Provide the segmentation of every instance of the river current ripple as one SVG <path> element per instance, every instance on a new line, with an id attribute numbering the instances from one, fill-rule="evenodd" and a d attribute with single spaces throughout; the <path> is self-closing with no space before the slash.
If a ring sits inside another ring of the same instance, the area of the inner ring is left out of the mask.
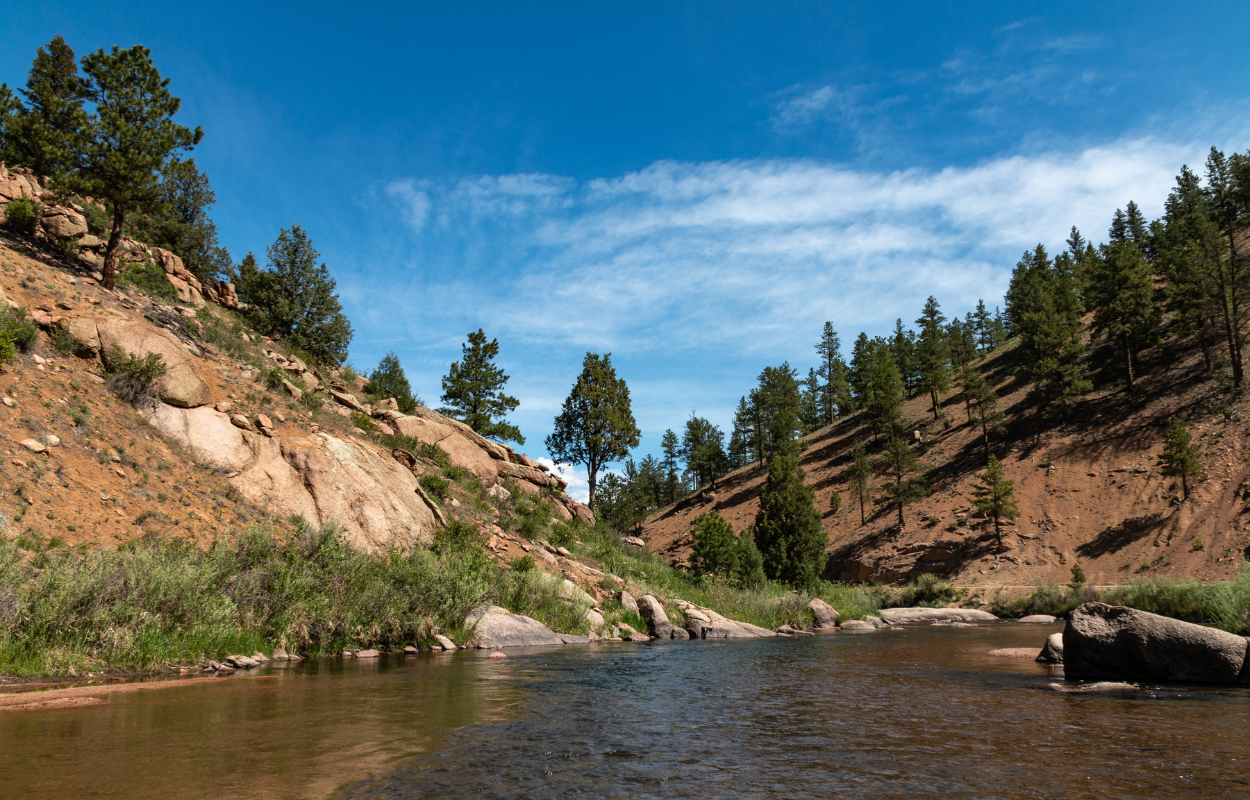
<path id="1" fill-rule="evenodd" d="M 1000 623 L 969 629 L 918 627 L 858 635 L 842 634 L 778 640 L 565 649 L 507 659 L 525 698 L 513 718 L 448 732 L 433 753 L 387 775 L 348 787 L 345 796 L 353 799 L 446 797 L 643 798 L 696 797 L 1002 798 L 1247 796 L 1250 788 L 1250 690 L 1207 687 L 1147 687 L 1132 696 L 1065 695 L 1047 689 L 1057 674 L 1039 664 L 985 655 L 992 648 L 1039 644 L 1056 628 Z"/>

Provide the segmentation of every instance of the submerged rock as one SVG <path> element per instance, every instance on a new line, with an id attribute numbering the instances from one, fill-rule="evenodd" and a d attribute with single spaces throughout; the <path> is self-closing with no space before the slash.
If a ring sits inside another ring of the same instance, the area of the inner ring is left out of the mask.
<path id="1" fill-rule="evenodd" d="M 881 618 L 887 623 L 893 625 L 927 621 L 940 620 L 960 622 L 981 621 L 993 621 L 999 618 L 988 612 L 972 609 L 950 608 L 916 608 L 899 608 L 881 609 L 879 613 Z"/>
<path id="2" fill-rule="evenodd" d="M 1235 683 L 1241 675 L 1247 648 L 1247 640 L 1234 634 L 1133 609 L 1098 603 L 1085 603 L 1074 611 L 1063 634 L 1065 677 L 1069 679 L 1104 679 L 1220 683 Z"/>

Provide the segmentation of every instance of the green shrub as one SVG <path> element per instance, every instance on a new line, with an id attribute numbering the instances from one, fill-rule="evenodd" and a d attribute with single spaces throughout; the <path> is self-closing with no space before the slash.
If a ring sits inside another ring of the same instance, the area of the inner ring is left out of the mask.
<path id="1" fill-rule="evenodd" d="M 301 404 L 310 410 L 315 412 L 321 409 L 324 404 L 324 400 L 322 396 L 308 392 L 304 392 L 300 399 Z"/>
<path id="2" fill-rule="evenodd" d="M 49 334 L 54 349 L 59 353 L 63 355 L 73 355 L 82 348 L 82 344 L 64 325 L 58 324 L 51 328 Z"/>
<path id="3" fill-rule="evenodd" d="M 26 310 L 21 308 L 14 309 L 5 305 L 0 305 L 0 336 L 6 337 L 16 349 L 22 352 L 27 352 L 36 341 L 38 336 L 38 327 L 27 315 Z"/>
<path id="4" fill-rule="evenodd" d="M 842 504 L 842 496 L 836 491 L 831 494 L 830 503 L 830 510 L 831 514 L 836 516 L 840 511 Z"/>
<path id="5" fill-rule="evenodd" d="M 434 537 L 433 547 L 436 552 L 442 554 L 464 553 L 483 549 L 484 541 L 483 533 L 471 524 L 454 518 L 448 525 L 437 530 Z"/>
<path id="6" fill-rule="evenodd" d="M 134 354 L 127 354 L 115 345 L 110 352 L 107 362 L 107 386 L 115 395 L 138 408 L 154 408 L 156 404 L 156 382 L 165 374 L 167 369 L 162 356 L 156 353 L 150 353 L 140 357 Z"/>
<path id="7" fill-rule="evenodd" d="M 111 231 L 112 221 L 112 216 L 110 212 L 101 206 L 91 203 L 82 202 L 83 215 L 87 222 L 89 231 L 96 236 L 106 239 Z"/>
<path id="8" fill-rule="evenodd" d="M 422 488 L 431 495 L 439 499 L 444 499 L 448 496 L 450 484 L 447 480 L 435 475 L 428 474 L 420 476 L 418 481 Z"/>
<path id="9" fill-rule="evenodd" d="M 33 236 L 37 229 L 41 215 L 42 207 L 37 201 L 29 198 L 22 197 L 11 200 L 5 206 L 6 226 L 22 236 Z"/>
<path id="10" fill-rule="evenodd" d="M 364 431 L 371 432 L 375 430 L 375 426 L 372 418 L 362 412 L 353 412 L 351 419 L 354 425 Z"/>
<path id="11" fill-rule="evenodd" d="M 517 572 L 528 572 L 537 569 L 536 560 L 531 556 L 525 555 L 512 559 L 509 563 L 510 568 Z"/>
<path id="12" fill-rule="evenodd" d="M 142 293 L 150 297 L 163 299 L 170 302 L 178 301 L 177 291 L 169 281 L 162 267 L 150 259 L 143 262 L 134 264 L 119 272 L 116 277 L 117 284 Z"/>
<path id="13" fill-rule="evenodd" d="M 10 334 L 6 332 L 0 332 L 0 367 L 16 359 L 17 355 L 17 349 Z"/>

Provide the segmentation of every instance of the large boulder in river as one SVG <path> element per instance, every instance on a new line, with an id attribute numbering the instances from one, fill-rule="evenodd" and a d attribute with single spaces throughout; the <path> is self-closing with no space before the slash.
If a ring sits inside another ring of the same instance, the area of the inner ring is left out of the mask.
<path id="1" fill-rule="evenodd" d="M 432 543 L 436 523 L 432 512 L 418 494 L 415 475 L 388 455 L 384 457 L 358 441 L 341 439 L 322 433 L 307 437 L 267 437 L 247 431 L 239 432 L 255 456 L 242 473 L 230 480 L 246 498 L 287 515 L 298 514 L 311 524 L 320 527 L 335 523 L 343 526 L 346 542 L 357 551 L 384 552 L 392 546 L 404 549 Z"/>
<path id="2" fill-rule="evenodd" d="M 816 621 L 816 627 L 821 628 L 831 628 L 836 627 L 840 614 L 827 603 L 819 598 L 813 598 L 809 604 L 809 608 L 815 617 Z"/>
<path id="3" fill-rule="evenodd" d="M 465 627 L 474 631 L 471 641 L 481 648 L 494 648 L 532 646 L 547 646 L 589 642 L 589 638 L 583 635 L 563 634 L 553 632 L 537 620 L 511 612 L 499 606 L 477 608 L 465 618 Z"/>
<path id="4" fill-rule="evenodd" d="M 133 355 L 141 358 L 149 354 L 160 354 L 167 371 L 156 383 L 157 393 L 161 400 L 170 405 L 189 408 L 205 405 L 212 401 L 209 385 L 199 377 L 193 363 L 193 358 L 182 343 L 169 331 L 142 323 L 106 317 L 96 322 L 102 356 L 107 367 L 115 370 L 118 352 L 123 356 Z"/>
<path id="5" fill-rule="evenodd" d="M 654 597 L 650 595 L 645 595 L 636 601 L 640 614 L 646 622 L 650 635 L 662 639 L 669 639 L 672 635 L 672 625 L 662 604 Z"/>
<path id="6" fill-rule="evenodd" d="M 1245 660 L 1248 640 L 1230 633 L 1138 610 L 1099 603 L 1085 603 L 1073 611 L 1063 635 L 1063 655 L 1066 678 L 1083 680 L 1170 681 L 1178 682 L 1233 683 L 1239 679 Z"/>

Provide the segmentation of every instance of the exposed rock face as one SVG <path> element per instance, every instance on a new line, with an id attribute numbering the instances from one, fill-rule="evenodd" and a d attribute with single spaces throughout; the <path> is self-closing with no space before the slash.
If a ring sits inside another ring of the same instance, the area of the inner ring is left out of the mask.
<path id="1" fill-rule="evenodd" d="M 40 222 L 41 227 L 49 235 L 59 239 L 70 239 L 77 236 L 84 236 L 89 232 L 85 217 L 71 209 L 58 206 L 53 206 L 45 211 Z"/>
<path id="2" fill-rule="evenodd" d="M 258 503 L 266 502 L 284 514 L 301 514 L 311 525 L 324 526 L 333 522 L 344 526 L 346 541 L 355 549 L 377 552 L 394 545 L 403 548 L 432 543 L 435 526 L 434 515 L 418 495 L 415 476 L 396 461 L 379 455 L 370 448 L 355 441 L 345 441 L 323 433 L 305 438 L 270 438 L 247 432 L 240 432 L 255 457 L 232 482 L 247 497 Z"/>
<path id="3" fill-rule="evenodd" d="M 126 354 L 141 357 L 154 352 L 162 356 L 167 369 L 166 373 L 158 382 L 158 392 L 160 399 L 171 405 L 190 408 L 211 403 L 211 395 L 208 385 L 198 375 L 192 363 L 192 358 L 183 345 L 168 331 L 138 322 L 109 318 L 96 321 L 103 359 L 110 366 L 114 346 Z"/>
<path id="4" fill-rule="evenodd" d="M 1061 664 L 1063 663 L 1064 646 L 1062 633 L 1055 633 L 1048 637 L 1045 644 L 1035 660 L 1042 663 Z"/>
<path id="5" fill-rule="evenodd" d="M 654 597 L 650 595 L 645 595 L 637 601 L 640 614 L 646 622 L 651 636 L 662 639 L 669 639 L 672 635 L 673 626 L 669 620 L 662 604 Z"/>
<path id="6" fill-rule="evenodd" d="M 198 462 L 221 468 L 232 469 L 242 469 L 253 457 L 253 451 L 244 440 L 244 434 L 231 420 L 229 415 L 206 406 L 191 409 L 175 407 L 161 402 L 147 418 L 162 434 L 188 448 Z"/>
<path id="7" fill-rule="evenodd" d="M 879 610 L 880 617 L 887 623 L 892 625 L 930 621 L 993 621 L 999 619 L 994 615 L 988 612 L 970 609 L 910 608 L 893 608 Z"/>
<path id="8" fill-rule="evenodd" d="M 99 354 L 101 345 L 97 325 L 94 319 L 80 317 L 64 319 L 59 323 L 79 344 L 76 350 L 76 355 L 86 358 L 93 358 Z"/>
<path id="9" fill-rule="evenodd" d="M 819 628 L 832 628 L 836 626 L 840 614 L 824 601 L 819 598 L 813 598 L 808 606 L 815 616 L 816 620 L 816 626 Z"/>
<path id="10" fill-rule="evenodd" d="M 747 623 L 727 618 L 712 609 L 697 606 L 687 601 L 677 599 L 672 603 L 681 609 L 685 618 L 685 630 L 689 633 L 691 638 L 714 639 L 736 639 L 765 638 L 777 636 L 776 632 Z"/>
<path id="11" fill-rule="evenodd" d="M 533 646 L 547 646 L 589 642 L 588 636 L 555 633 L 536 620 L 522 615 L 514 614 L 499 606 L 490 606 L 474 610 L 465 618 L 465 627 L 473 630 L 473 638 L 479 648 L 495 648 Z"/>
<path id="12" fill-rule="evenodd" d="M 1247 640 L 1234 634 L 1141 611 L 1099 603 L 1085 603 L 1073 612 L 1062 636 L 1065 677 L 1069 679 L 1235 683 L 1241 674 L 1247 650 Z"/>

